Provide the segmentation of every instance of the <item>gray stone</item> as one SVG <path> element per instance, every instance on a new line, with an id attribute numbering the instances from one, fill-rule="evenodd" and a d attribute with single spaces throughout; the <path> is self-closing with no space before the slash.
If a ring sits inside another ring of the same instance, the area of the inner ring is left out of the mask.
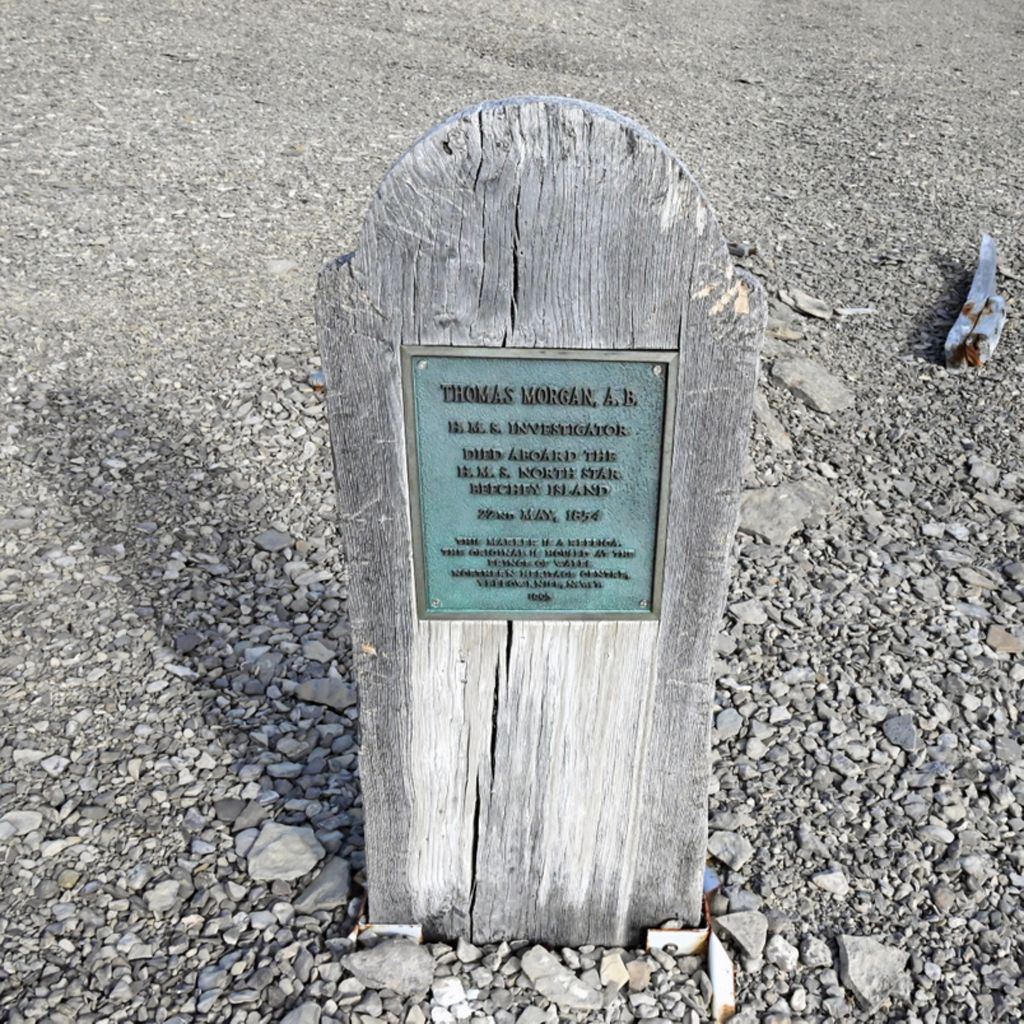
<path id="1" fill-rule="evenodd" d="M 775 486 L 746 490 L 741 497 L 739 529 L 774 545 L 784 545 L 791 536 L 809 522 L 827 513 L 835 500 L 830 487 L 819 479 L 809 477 L 804 479 Z"/>
<path id="2" fill-rule="evenodd" d="M 714 831 L 709 838 L 708 848 L 712 855 L 721 862 L 734 869 L 739 869 L 750 860 L 753 854 L 753 847 L 747 839 L 732 831 Z"/>
<path id="3" fill-rule="evenodd" d="M 169 879 L 160 882 L 151 887 L 145 894 L 145 901 L 150 911 L 154 913 L 162 913 L 168 911 L 174 907 L 180 894 L 181 883 L 173 879 Z"/>
<path id="4" fill-rule="evenodd" d="M 255 799 L 248 802 L 232 823 L 232 831 L 237 833 L 251 828 L 263 822 L 268 816 L 268 809 Z"/>
<path id="5" fill-rule="evenodd" d="M 930 891 L 931 898 L 936 908 L 942 913 L 946 913 L 954 907 L 956 903 L 956 893 L 946 885 L 938 884 L 932 887 Z"/>
<path id="6" fill-rule="evenodd" d="M 422 946 L 406 940 L 396 939 L 381 943 L 371 949 L 358 951 L 342 958 L 342 965 L 360 982 L 368 988 L 379 989 L 388 989 L 403 997 L 413 996 L 424 997 L 433 983 L 434 962 L 428 950 Z"/>
<path id="7" fill-rule="evenodd" d="M 762 898 L 754 892 L 738 887 L 731 887 L 723 893 L 728 899 L 728 911 L 734 913 L 744 911 L 759 910 L 763 903 Z"/>
<path id="8" fill-rule="evenodd" d="M 317 875 L 294 902 L 295 910 L 300 913 L 334 910 L 347 904 L 350 881 L 350 866 L 344 858 L 335 856 L 329 859 Z"/>
<path id="9" fill-rule="evenodd" d="M 141 862 L 131 868 L 128 872 L 126 878 L 126 883 L 130 889 L 137 892 L 144 888 L 152 878 L 154 873 L 152 866 L 147 862 Z"/>
<path id="10" fill-rule="evenodd" d="M 715 927 L 732 939 L 743 955 L 749 958 L 759 958 L 765 946 L 768 926 L 767 918 L 758 911 L 746 911 L 727 914 L 714 919 Z"/>
<path id="11" fill-rule="evenodd" d="M 359 1001 L 366 989 L 365 985 L 355 976 L 343 978 L 337 982 L 337 999 L 345 1005 L 352 1005 Z M 323 964 L 320 968 L 321 978 L 325 977 L 323 970 Z M 339 970 L 344 969 L 339 962 L 338 966 Z"/>
<path id="12" fill-rule="evenodd" d="M 68 758 L 58 755 L 53 755 L 40 761 L 40 767 L 50 775 L 56 777 L 63 774 L 70 762 Z"/>
<path id="13" fill-rule="evenodd" d="M 1017 654 L 1024 652 L 1024 640 L 1014 635 L 1003 627 L 993 623 L 989 628 L 986 635 L 986 642 L 988 646 L 998 653 Z"/>
<path id="14" fill-rule="evenodd" d="M 902 714 L 891 717 L 884 721 L 882 728 L 884 734 L 890 742 L 906 751 L 913 751 L 917 745 L 917 731 L 912 717 L 908 714 Z"/>
<path id="15" fill-rule="evenodd" d="M 838 897 L 844 897 L 850 892 L 850 886 L 843 870 L 836 865 L 826 870 L 813 875 L 811 881 L 817 887 Z"/>
<path id="16" fill-rule="evenodd" d="M 13 754 L 13 758 L 15 766 L 27 766 L 40 763 L 46 758 L 45 752 L 34 748 L 26 748 L 16 749 Z"/>
<path id="17" fill-rule="evenodd" d="M 380 1017 L 383 1012 L 383 1002 L 379 994 L 376 990 L 371 989 L 364 992 L 362 997 L 353 1009 L 353 1012 L 366 1016 L 374 1018 Z"/>
<path id="18" fill-rule="evenodd" d="M 726 739 L 738 734 L 743 724 L 743 719 L 739 712 L 732 708 L 726 708 L 720 712 L 715 721 L 715 729 L 720 739 Z"/>
<path id="19" fill-rule="evenodd" d="M 515 1024 L 547 1024 L 548 1018 L 546 1011 L 536 1006 L 527 1006 L 515 1020 Z"/>
<path id="20" fill-rule="evenodd" d="M 287 533 L 273 529 L 269 529 L 262 532 L 256 536 L 255 541 L 256 546 L 262 550 L 273 553 L 278 552 L 290 547 L 293 543 L 293 538 Z"/>
<path id="21" fill-rule="evenodd" d="M 531 948 L 521 959 L 522 969 L 538 992 L 562 1008 L 596 1010 L 602 1006 L 602 995 L 601 991 L 585 983 L 556 959 L 554 955 L 539 945 Z"/>
<path id="22" fill-rule="evenodd" d="M 616 992 L 630 982 L 630 976 L 620 953 L 614 952 L 603 956 L 600 965 L 600 981 L 603 986 L 612 986 Z"/>
<path id="23" fill-rule="evenodd" d="M 465 1001 L 466 995 L 462 982 L 454 976 L 446 976 L 435 979 L 432 988 L 432 999 L 438 1005 L 448 1008 Z"/>
<path id="24" fill-rule="evenodd" d="M 969 463 L 969 476 L 980 485 L 991 488 L 997 487 L 1001 476 L 1000 470 L 990 462 L 977 457 L 971 459 Z"/>
<path id="25" fill-rule="evenodd" d="M 43 818 L 40 812 L 32 810 L 16 811 L 8 811 L 0 820 L 0 829 L 7 827 L 10 831 L 10 835 L 23 836 L 40 828 Z"/>
<path id="26" fill-rule="evenodd" d="M 182 632 L 175 636 L 174 642 L 175 650 L 183 654 L 187 654 L 192 652 L 202 644 L 204 640 L 204 635 L 196 630 L 189 629 Z"/>
<path id="27" fill-rule="evenodd" d="M 645 958 L 641 957 L 633 960 L 626 964 L 626 968 L 629 980 L 628 984 L 630 991 L 635 993 L 645 991 L 650 983 L 652 972 L 652 966 Z"/>
<path id="28" fill-rule="evenodd" d="M 273 276 L 281 276 L 299 269 L 298 265 L 294 260 L 279 258 L 277 259 L 269 259 L 266 264 L 268 272 Z"/>
<path id="29" fill-rule="evenodd" d="M 768 615 L 760 601 L 750 599 L 743 601 L 737 602 L 729 606 L 729 610 L 740 625 L 761 625 L 768 621 Z"/>
<path id="30" fill-rule="evenodd" d="M 889 997 L 905 997 L 908 993 L 910 979 L 905 970 L 910 954 L 898 948 L 885 945 L 869 937 L 840 935 L 838 939 L 840 977 L 845 987 L 853 993 L 862 1009 L 874 1012 Z"/>
<path id="31" fill-rule="evenodd" d="M 480 949 L 460 936 L 457 942 L 456 954 L 460 962 L 466 964 L 475 963 L 481 960 L 484 954 Z"/>
<path id="32" fill-rule="evenodd" d="M 767 319 L 766 330 L 768 337 L 763 348 L 763 355 L 767 357 L 792 353 L 792 347 L 788 345 L 768 344 L 775 339 L 785 342 L 793 342 L 800 341 L 803 337 L 803 330 L 801 326 L 790 321 L 771 316 Z"/>
<path id="33" fill-rule="evenodd" d="M 214 813 L 219 820 L 228 823 L 232 823 L 237 820 L 239 816 L 246 807 L 246 802 L 240 799 L 234 798 L 222 798 L 214 801 Z"/>
<path id="34" fill-rule="evenodd" d="M 319 1024 L 321 1017 L 321 1007 L 316 1002 L 306 1001 L 293 1009 L 281 1020 L 281 1024 Z"/>
<path id="35" fill-rule="evenodd" d="M 318 677 L 304 681 L 296 688 L 295 693 L 298 700 L 308 703 L 314 703 L 330 707 L 337 711 L 342 711 L 358 702 L 356 688 L 352 685 L 331 677 Z"/>
<path id="36" fill-rule="evenodd" d="M 781 936 L 776 934 L 769 939 L 764 951 L 765 959 L 787 973 L 793 971 L 799 964 L 799 953 L 798 949 Z"/>
<path id="37" fill-rule="evenodd" d="M 842 382 L 819 364 L 807 358 L 797 357 L 786 359 L 777 359 L 772 366 L 772 378 L 785 387 L 799 399 L 816 411 L 829 414 L 844 410 L 854 404 L 854 395 Z"/>
<path id="38" fill-rule="evenodd" d="M 756 422 L 760 425 L 769 441 L 783 451 L 792 451 L 792 442 L 790 436 L 770 406 L 766 397 L 762 391 L 758 390 L 755 394 L 753 406 L 753 411 Z"/>
<path id="39" fill-rule="evenodd" d="M 797 288 L 792 288 L 783 300 L 805 315 L 820 319 L 827 320 L 831 319 L 834 313 L 833 308 L 824 301 Z"/>
<path id="40" fill-rule="evenodd" d="M 327 663 L 333 660 L 336 655 L 335 651 L 319 640 L 312 640 L 303 644 L 302 649 L 303 656 L 308 660 L 315 661 L 321 663 Z"/>
<path id="41" fill-rule="evenodd" d="M 262 828 L 248 853 L 248 873 L 256 881 L 291 880 L 302 876 L 312 869 L 324 855 L 324 849 L 317 840 L 312 828 L 283 825 L 275 822 L 267 822 Z"/>

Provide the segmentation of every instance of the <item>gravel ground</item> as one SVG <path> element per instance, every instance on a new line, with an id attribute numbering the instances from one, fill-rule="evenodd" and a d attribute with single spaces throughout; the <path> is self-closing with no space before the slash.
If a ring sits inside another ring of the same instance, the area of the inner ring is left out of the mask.
<path id="1" fill-rule="evenodd" d="M 553 964 L 524 946 L 429 948 L 430 962 L 385 947 L 370 964 L 343 960 L 363 872 L 355 720 L 323 403 L 307 377 L 318 366 L 310 298 L 320 262 L 354 246 L 362 213 L 388 163 L 446 113 L 482 98 L 531 92 L 581 96 L 634 116 L 664 138 L 693 170 L 731 238 L 759 243 L 746 263 L 776 296 L 799 288 L 835 307 L 873 307 L 873 315 L 812 319 L 775 304 L 734 578 L 718 660 L 712 842 L 725 884 L 713 907 L 738 962 L 740 1021 L 1015 1021 L 1024 1013 L 1024 810 L 1020 709 L 1024 684 L 1024 488 L 1020 322 L 1011 317 L 996 359 L 981 372 L 950 375 L 936 361 L 985 229 L 1000 242 L 1004 294 L 1018 300 L 1024 266 L 1020 129 L 1024 23 L 1014 3 L 818 2 L 652 5 L 458 3 L 404 8 L 390 3 L 40 4 L 11 0 L 0 24 L 0 237 L 3 403 L 0 599 L 0 885 L 0 1018 L 19 1021 L 431 1021 L 706 1020 L 707 987 L 700 960 L 565 949 Z"/>

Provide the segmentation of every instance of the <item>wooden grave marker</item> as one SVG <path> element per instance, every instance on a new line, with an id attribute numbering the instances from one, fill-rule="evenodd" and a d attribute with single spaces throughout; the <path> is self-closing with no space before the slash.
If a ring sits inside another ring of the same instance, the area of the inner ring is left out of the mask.
<path id="1" fill-rule="evenodd" d="M 671 918 L 698 923 L 707 835 L 712 648 L 722 612 L 766 308 L 757 282 L 734 269 L 713 213 L 683 165 L 650 132 L 606 109 L 568 99 L 522 97 L 464 110 L 427 133 L 389 171 L 370 206 L 356 252 L 324 266 L 316 302 L 343 540 L 347 556 L 354 671 L 359 690 L 369 917 L 375 922 L 416 922 L 428 936 L 517 937 L 568 945 L 637 943 L 644 929 Z"/>

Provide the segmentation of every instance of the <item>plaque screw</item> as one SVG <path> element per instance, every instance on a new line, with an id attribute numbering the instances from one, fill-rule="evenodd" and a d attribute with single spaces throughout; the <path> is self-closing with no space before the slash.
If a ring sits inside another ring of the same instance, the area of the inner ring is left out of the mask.
<path id="1" fill-rule="evenodd" d="M 417 363 L 417 369 L 426 369 L 428 364 L 426 360 L 422 360 Z"/>
<path id="2" fill-rule="evenodd" d="M 664 368 L 660 365 L 654 365 L 652 369 L 655 376 L 661 376 Z"/>
<path id="3" fill-rule="evenodd" d="M 442 602 L 438 599 L 433 599 L 431 602 L 431 607 L 435 608 L 440 607 L 441 603 Z"/>
<path id="4" fill-rule="evenodd" d="M 646 600 L 640 600 L 639 604 L 641 608 L 647 608 L 648 606 L 648 601 Z"/>

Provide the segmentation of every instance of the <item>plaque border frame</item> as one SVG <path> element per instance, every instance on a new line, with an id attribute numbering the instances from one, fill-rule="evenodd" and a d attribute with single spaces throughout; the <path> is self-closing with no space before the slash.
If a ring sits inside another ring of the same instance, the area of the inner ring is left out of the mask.
<path id="1" fill-rule="evenodd" d="M 400 345 L 400 355 L 409 507 L 416 614 L 419 621 L 452 620 L 528 621 L 535 620 L 586 621 L 656 621 L 660 619 L 668 515 L 671 498 L 671 465 L 675 432 L 679 351 L 674 349 L 654 350 L 527 348 L 495 346 Z M 666 383 L 659 469 L 660 473 L 655 534 L 651 607 L 635 613 L 575 610 L 570 611 L 464 612 L 429 608 L 427 604 L 421 499 L 412 361 L 429 357 L 466 358 L 540 359 L 661 363 L 666 366 Z"/>

